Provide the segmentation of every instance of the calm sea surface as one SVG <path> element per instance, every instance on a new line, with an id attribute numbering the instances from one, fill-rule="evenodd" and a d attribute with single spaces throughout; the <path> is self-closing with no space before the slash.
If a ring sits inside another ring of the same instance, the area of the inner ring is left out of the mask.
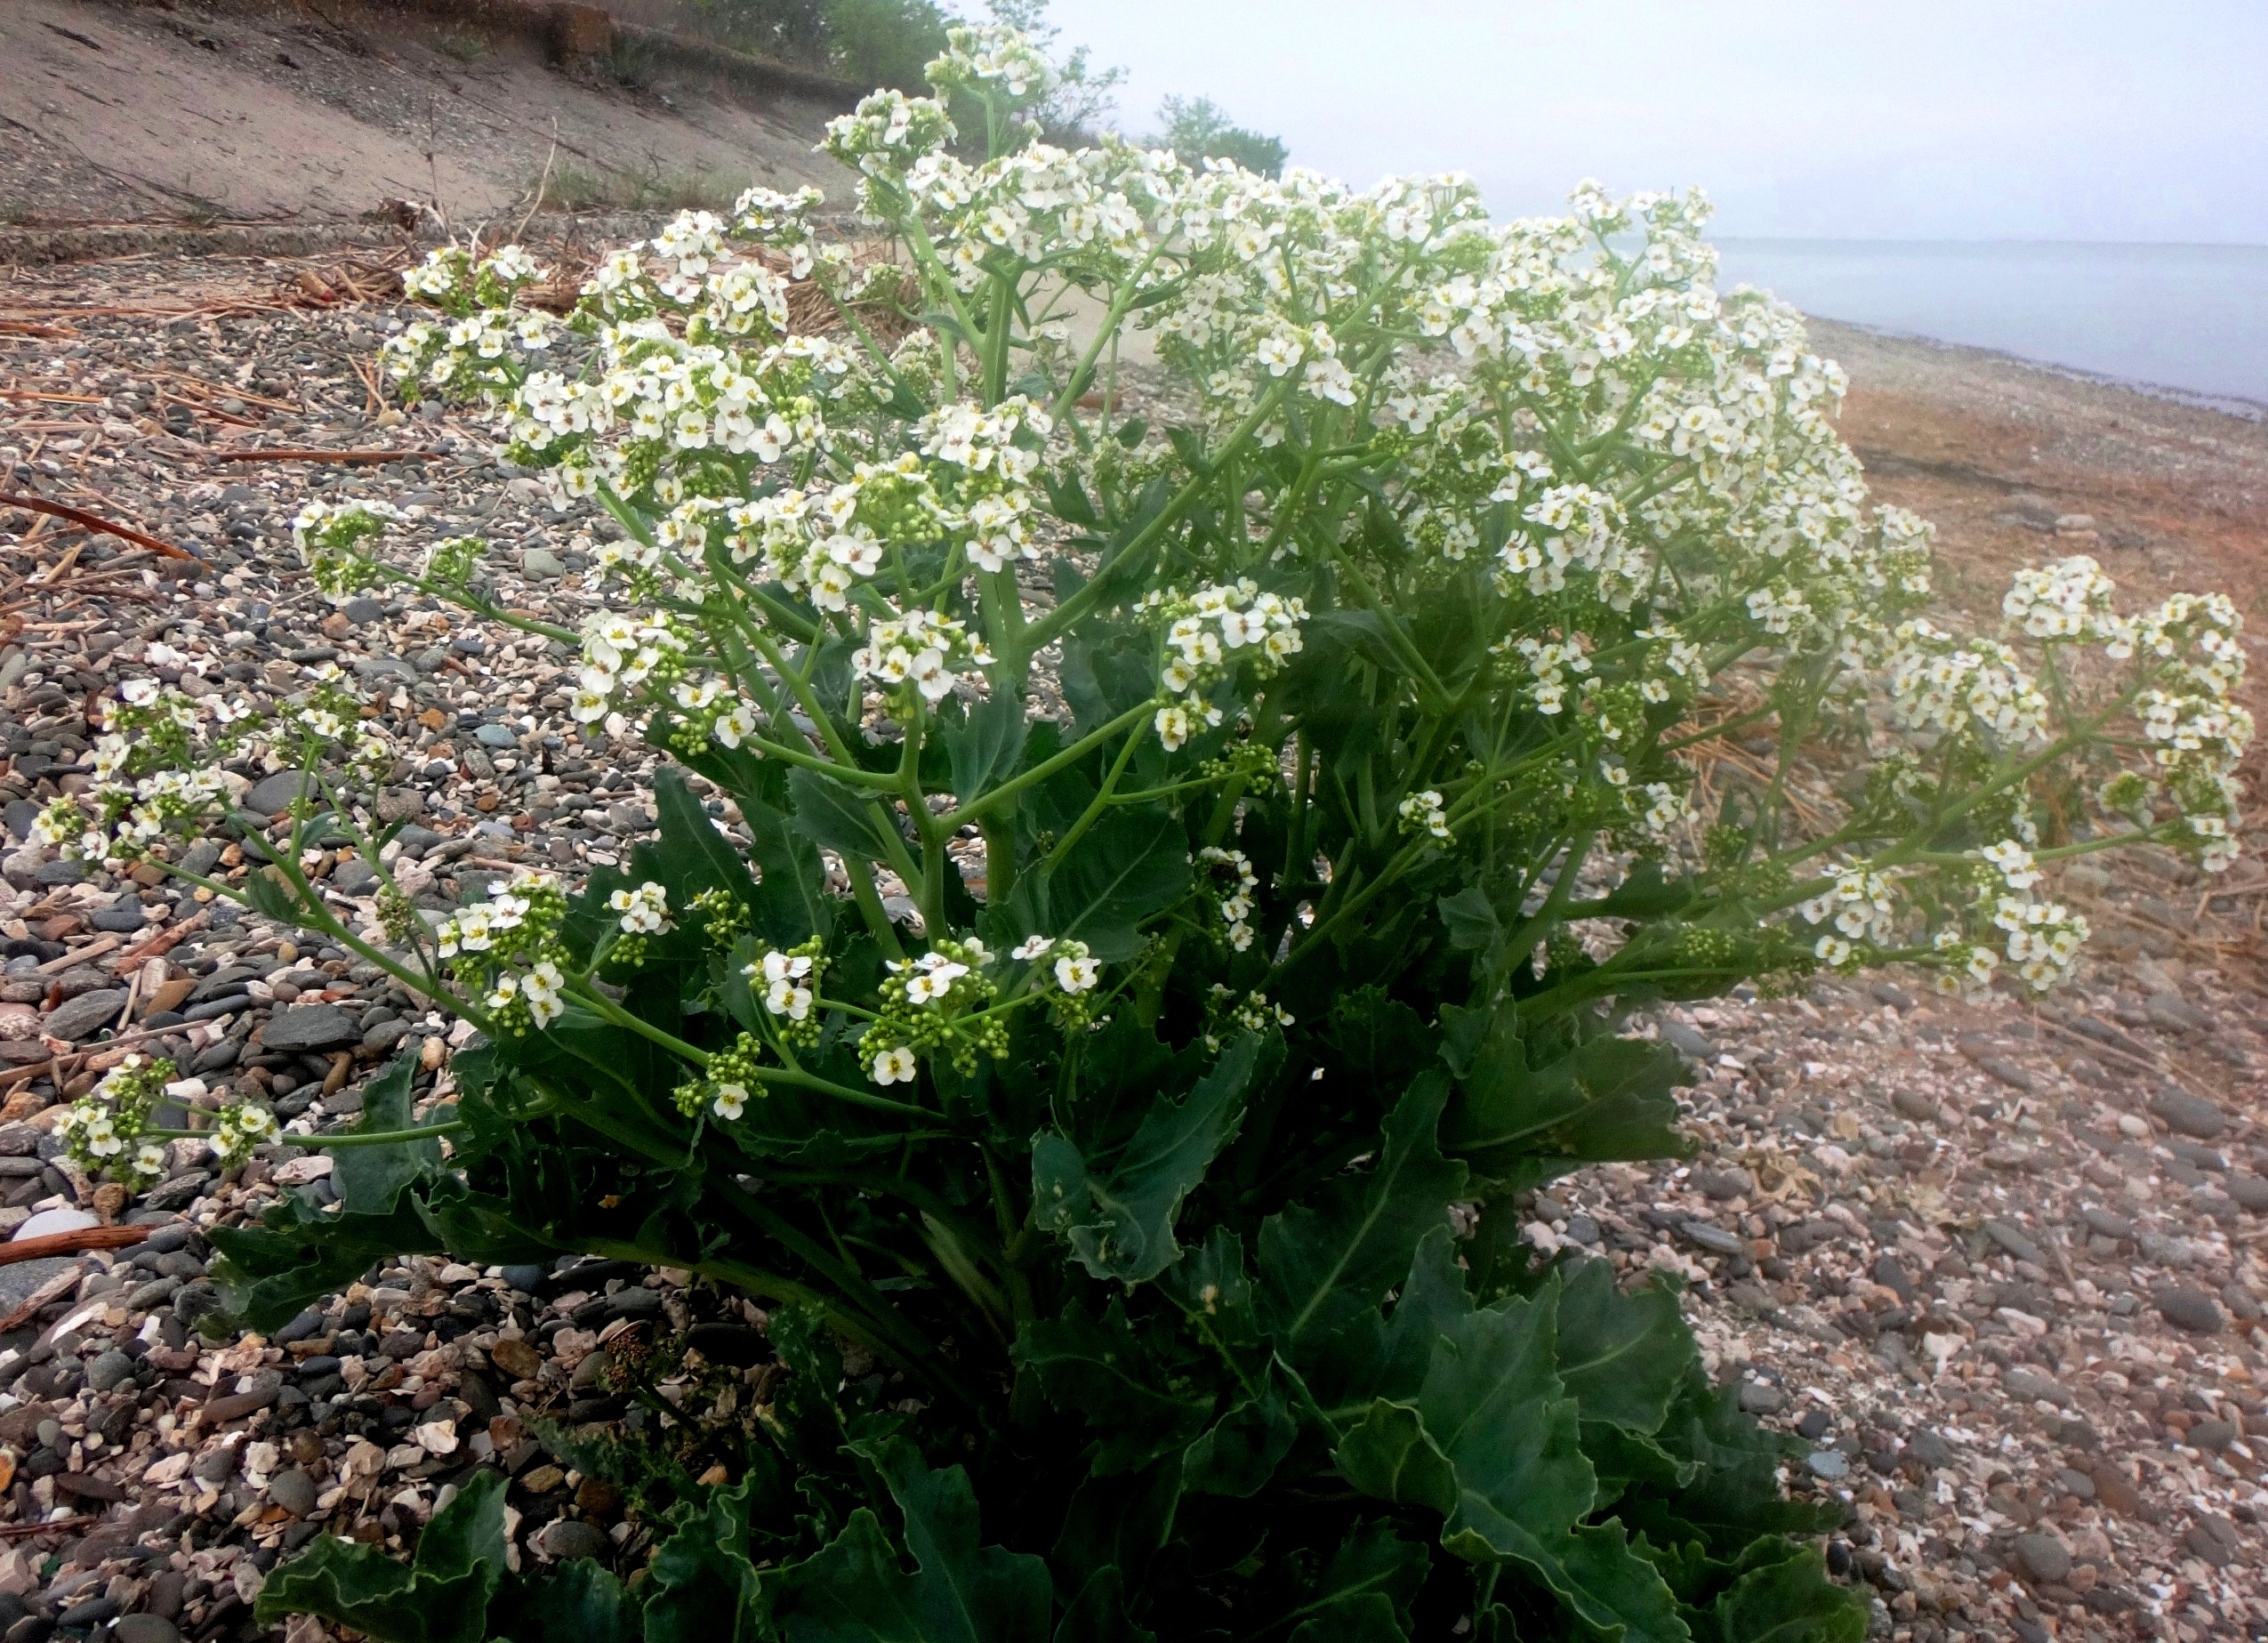
<path id="1" fill-rule="evenodd" d="M 1722 288 L 1746 282 L 1770 289 L 1810 314 L 1886 330 L 1974 346 L 2216 401 L 2254 415 L 2268 413 L 2268 246 L 2091 244 L 2060 242 L 1920 242 L 1719 238 Z"/>

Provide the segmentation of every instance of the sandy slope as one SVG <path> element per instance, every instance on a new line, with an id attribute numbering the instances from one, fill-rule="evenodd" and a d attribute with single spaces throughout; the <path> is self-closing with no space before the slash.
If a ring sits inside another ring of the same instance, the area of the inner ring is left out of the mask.
<path id="1" fill-rule="evenodd" d="M 207 10 L 72 0 L 8 0 L 0 20 L 0 220 L 61 222 L 201 214 L 238 219 L 353 218 L 389 197 L 438 201 L 454 221 L 469 222 L 524 205 L 557 136 L 559 165 L 676 182 L 706 173 L 725 194 L 752 181 L 789 188 L 810 181 L 843 192 L 841 173 L 810 150 L 826 108 L 783 99 L 764 105 L 647 76 L 639 89 L 557 72 L 532 43 L 439 34 L 342 14 L 337 7 Z"/>

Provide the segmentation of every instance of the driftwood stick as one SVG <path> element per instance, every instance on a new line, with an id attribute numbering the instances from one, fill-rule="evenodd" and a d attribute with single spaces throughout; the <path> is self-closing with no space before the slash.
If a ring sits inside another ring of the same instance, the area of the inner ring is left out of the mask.
<path id="1" fill-rule="evenodd" d="M 174 560 L 202 563 L 197 555 L 135 529 L 68 505 L 12 493 L 0 493 L 0 507 L 12 507 L 62 519 L 86 528 L 114 536 Z"/>
<path id="2" fill-rule="evenodd" d="M 147 1225 L 101 1226 L 0 1244 L 0 1266 L 92 1250 L 120 1248 L 144 1242 L 153 1229 Z"/>

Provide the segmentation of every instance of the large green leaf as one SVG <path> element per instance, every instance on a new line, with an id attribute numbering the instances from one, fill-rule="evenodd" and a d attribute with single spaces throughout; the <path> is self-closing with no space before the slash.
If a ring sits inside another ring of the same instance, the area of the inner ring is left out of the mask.
<path id="1" fill-rule="evenodd" d="M 387 1216 L 392 1213 L 405 1188 L 438 1172 L 443 1162 L 438 1139 L 419 1141 L 341 1148 L 334 1150 L 332 1178 L 344 1216 Z M 417 1067 L 415 1057 L 400 1056 L 366 1087 L 362 1116 L 348 1133 L 377 1134 L 409 1129 L 417 1124 L 413 1110 L 413 1087 Z"/>
<path id="2" fill-rule="evenodd" d="M 654 789 L 662 870 L 673 907 L 681 913 L 703 890 L 724 890 L 744 903 L 751 899 L 754 887 L 739 852 L 718 831 L 690 787 L 682 770 L 665 762 L 656 769 Z"/>
<path id="3" fill-rule="evenodd" d="M 1099 1320 L 1089 1317 L 1074 1300 L 1058 1318 L 1036 1320 L 1026 1326 L 1017 1344 L 1017 1358 L 1038 1374 L 1051 1403 L 1084 1414 L 1100 1446 L 1092 1468 L 1099 1477 L 1131 1471 L 1188 1446 L 1203 1428 L 1214 1401 L 1203 1389 L 1178 1389 L 1131 1327 L 1122 1306 L 1114 1302 Z"/>
<path id="4" fill-rule="evenodd" d="M 1254 1389 L 1233 1404 L 1186 1452 L 1183 1464 L 1184 1487 L 1188 1491 L 1247 1499 L 1259 1494 L 1290 1452 L 1299 1432 L 1291 1401 L 1271 1365 Z"/>
<path id="5" fill-rule="evenodd" d="M 1052 1643 L 1154 1643 L 1154 1634 L 1133 1623 L 1127 1612 L 1123 1576 L 1114 1566 L 1098 1570 L 1080 1591 L 1054 1631 Z"/>
<path id="6" fill-rule="evenodd" d="M 1540 1180 L 1583 1162 L 1645 1159 L 1681 1156 L 1688 1148 L 1676 1128 L 1678 1112 L 1671 1092 L 1683 1080 L 1682 1064 L 1673 1048 L 1656 1041 L 1604 1037 L 1589 1041 L 1541 1068 L 1529 1068 L 1512 1005 L 1506 1004 L 1484 1019 L 1470 1012 L 1454 1018 L 1444 1051 L 1459 1077 L 1461 1093 L 1443 1121 L 1440 1140 L 1447 1152 L 1468 1157 L 1487 1175 Z"/>
<path id="7" fill-rule="evenodd" d="M 1291 1207 L 1263 1222 L 1259 1243 L 1259 1315 L 1288 1361 L 1303 1371 L 1331 1334 L 1356 1313 L 1374 1313 L 1390 1288 L 1407 1273 L 1418 1243 L 1429 1228 L 1447 1224 L 1448 1207 L 1466 1183 L 1465 1167 L 1443 1157 L 1435 1137 L 1447 1092 L 1447 1081 L 1434 1072 L 1415 1080 L 1387 1118 L 1376 1162 L 1366 1172 L 1345 1174 L 1328 1184 L 1312 1204 Z"/>
<path id="8" fill-rule="evenodd" d="M 590 1559 L 575 1558 L 539 1574 L 531 1572 L 493 1600 L 488 1618 L 491 1634 L 518 1643 L 640 1643 L 645 1635 L 638 1606 L 613 1574 Z"/>
<path id="9" fill-rule="evenodd" d="M 1696 1636 L 1708 1643 L 1861 1643 L 1869 1631 L 1869 1607 L 1862 1595 L 1830 1582 L 1816 1547 L 1790 1542 L 1760 1542 L 1743 1561 L 1751 1564 L 1717 1599 L 1695 1627 Z"/>
<path id="10" fill-rule="evenodd" d="M 454 1500 L 435 1515 L 420 1537 L 414 1560 L 406 1566 L 378 1548 L 327 1535 L 318 1537 L 303 1554 L 271 1572 L 255 1603 L 254 1617 L 265 1625 L 294 1613 L 310 1613 L 389 1643 L 481 1643 L 487 1636 L 487 1606 L 507 1570 L 503 1497 L 507 1480 L 500 1471 L 484 1469 L 470 1473 Z"/>
<path id="11" fill-rule="evenodd" d="M 1424 1543 L 1401 1539 L 1390 1520 L 1357 1520 L 1305 1600 L 1283 1617 L 1301 1623 L 1293 1636 L 1315 1643 L 1339 1643 L 1347 1638 L 1391 1639 L 1406 1636 L 1410 1607 L 1424 1581 L 1430 1559 Z"/>
<path id="12" fill-rule="evenodd" d="M 818 1553 L 779 1576 L 775 1610 L 788 1643 L 1045 1643 L 1052 1600 L 1046 1563 L 1036 1556 L 980 1546 L 977 1505 L 967 1473 L 958 1466 L 931 1472 L 911 1445 L 897 1442 L 877 1451 L 860 1446 L 876 1462 L 904 1518 L 905 1545 L 917 1570 L 905 1574 L 877 1517 L 866 1507 L 857 1510 L 841 1533 Z"/>
<path id="13" fill-rule="evenodd" d="M 1677 1291 L 1659 1280 L 1629 1294 L 1618 1288 L 1611 1263 L 1591 1259 L 1559 1269 L 1563 1288 L 1558 1309 L 1558 1367 L 1565 1389 L 1577 1399 L 1583 1422 L 1608 1423 L 1634 1433 L 1651 1434 L 1658 1430 L 1698 1357 L 1698 1348 L 1680 1313 Z"/>
<path id="14" fill-rule="evenodd" d="M 965 803 L 1014 774 L 1022 754 L 1028 724 L 1023 701 L 1012 691 L 998 690 L 982 701 L 969 706 L 958 722 L 948 719 L 939 730 L 949 757 L 953 792 Z"/>
<path id="15" fill-rule="evenodd" d="M 1050 1130 L 1035 1140 L 1033 1155 L 1034 1214 L 1042 1228 L 1067 1236 L 1077 1260 L 1095 1277 L 1133 1283 L 1154 1277 L 1180 1257 L 1171 1226 L 1184 1196 L 1203 1179 L 1207 1168 L 1235 1132 L 1260 1045 L 1256 1035 L 1242 1033 L 1180 1103 L 1160 1094 L 1129 1141 L 1112 1157 L 1090 1163 L 1070 1140 Z"/>
<path id="16" fill-rule="evenodd" d="M 798 767 L 788 778 L 791 826 L 810 842 L 854 860 L 878 861 L 888 856 L 891 842 L 882 830 L 886 823 L 878 817 L 876 802 L 864 793 L 809 769 Z"/>
<path id="17" fill-rule="evenodd" d="M 1545 1586 L 1600 1634 L 1629 1643 L 1686 1643 L 1692 1635 L 1669 1588 L 1652 1562 L 1637 1554 L 1621 1522 L 1611 1520 L 1602 1525 L 1582 1525 L 1547 1541 L 1516 1525 L 1510 1526 L 1504 1548 L 1482 1544 L 1479 1534 L 1444 1541 L 1447 1549 L 1477 1559 L 1493 1550 Z"/>
<path id="18" fill-rule="evenodd" d="M 641 1593 L 646 1599 L 643 1618 L 645 1643 L 751 1643 L 764 1633 L 761 1625 L 761 1592 L 751 1554 L 748 1518 L 748 1495 L 765 1480 L 768 1467 L 753 1467 L 735 1488 L 713 1490 L 657 1550 Z"/>
<path id="19" fill-rule="evenodd" d="M 1018 878 L 1009 902 L 1024 931 L 1083 941 L 1100 960 L 1117 962 L 1132 957 L 1139 946 L 1141 921 L 1180 901 L 1191 881 L 1186 836 L 1180 820 L 1162 807 L 1112 810 L 1082 836 L 1052 870 L 1033 869 Z"/>

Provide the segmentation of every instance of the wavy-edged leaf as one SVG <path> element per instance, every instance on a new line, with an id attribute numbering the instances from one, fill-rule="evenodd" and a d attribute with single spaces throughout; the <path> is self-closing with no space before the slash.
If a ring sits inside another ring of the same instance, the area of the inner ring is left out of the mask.
<path id="1" fill-rule="evenodd" d="M 1079 1591 L 1053 1633 L 1052 1643 L 1155 1643 L 1155 1634 L 1133 1623 L 1127 1611 L 1123 1575 L 1114 1566 L 1098 1570 Z"/>
<path id="2" fill-rule="evenodd" d="M 1183 1464 L 1184 1487 L 1190 1493 L 1210 1494 L 1242 1499 L 1258 1494 L 1267 1484 L 1299 1435 L 1290 1397 L 1281 1385 L 1271 1365 L 1255 1391 L 1235 1403 L 1186 1450 Z"/>
<path id="3" fill-rule="evenodd" d="M 655 769 L 654 790 L 664 881 L 672 893 L 672 906 L 681 913 L 700 891 L 706 890 L 726 890 L 744 904 L 752 899 L 755 887 L 736 849 L 720 834 L 678 766 L 664 762 Z"/>
<path id="4" fill-rule="evenodd" d="M 857 1510 L 841 1533 L 817 1554 L 777 1577 L 775 1612 L 790 1643 L 1045 1643 L 1051 1607 L 1050 1580 L 1043 1558 L 980 1544 L 977 1505 L 967 1472 L 958 1466 L 931 1472 L 911 1445 L 897 1441 L 883 1448 L 858 1446 L 877 1465 L 904 1517 L 905 1548 L 916 1566 L 911 1575 L 903 1570 L 878 1518 L 866 1507 Z"/>
<path id="5" fill-rule="evenodd" d="M 1605 1037 L 1592 1040 L 1544 1067 L 1528 1068 L 1512 1008 L 1501 1006 L 1477 1033 L 1469 1015 L 1456 1022 L 1444 1050 L 1459 1075 L 1460 1097 L 1444 1117 L 1440 1136 L 1444 1151 L 1473 1159 L 1476 1168 L 1491 1175 L 1540 1180 L 1581 1163 L 1681 1156 L 1690 1148 L 1677 1129 L 1677 1109 L 1671 1091 L 1683 1081 L 1682 1067 L 1675 1050 L 1656 1041 Z"/>
<path id="6" fill-rule="evenodd" d="M 1036 1320 L 1026 1326 L 1017 1346 L 1017 1359 L 1036 1373 L 1052 1405 L 1084 1413 L 1099 1446 L 1092 1470 L 1098 1477 L 1133 1471 L 1189 1445 L 1203 1429 L 1213 1403 L 1208 1392 L 1170 1390 L 1167 1374 L 1132 1329 L 1122 1306 L 1114 1302 L 1100 1319 L 1090 1318 L 1074 1301 L 1058 1318 Z"/>
<path id="7" fill-rule="evenodd" d="M 1576 1398 L 1584 1422 L 1604 1422 L 1642 1436 L 1658 1431 L 1691 1369 L 1698 1363 L 1698 1348 L 1681 1315 L 1677 1291 L 1659 1280 L 1629 1294 L 1619 1288 L 1612 1265 L 1602 1260 L 1587 1260 L 1559 1269 L 1558 1368 L 1565 1389 Z"/>
<path id="8" fill-rule="evenodd" d="M 646 1637 L 639 1607 L 612 1573 L 588 1558 L 570 1559 L 533 1578 L 524 1578 L 493 1601 L 489 1619 L 493 1635 L 518 1643 L 639 1643 Z"/>
<path id="9" fill-rule="evenodd" d="M 1855 1591 L 1836 1585 L 1827 1575 L 1822 1558 L 1815 1546 L 1783 1542 L 1784 1555 L 1775 1556 L 1770 1542 L 1758 1543 L 1742 1561 L 1750 1565 L 1717 1599 L 1694 1629 L 1701 1643 L 1860 1643 L 1868 1635 L 1870 1611 L 1866 1600 Z"/>
<path id="10" fill-rule="evenodd" d="M 1435 1136 L 1448 1092 L 1447 1081 L 1436 1072 L 1415 1079 L 1385 1121 L 1377 1161 L 1365 1173 L 1343 1175 L 1325 1187 L 1315 1204 L 1288 1208 L 1264 1221 L 1259 1236 L 1259 1316 L 1285 1357 L 1303 1373 L 1324 1341 L 1353 1315 L 1374 1312 L 1390 1288 L 1406 1274 L 1419 1242 L 1430 1228 L 1447 1224 L 1448 1208 L 1466 1182 L 1465 1165 L 1444 1158 Z"/>
<path id="11" fill-rule="evenodd" d="M 1000 690 L 978 702 L 967 705 L 960 721 L 945 721 L 938 732 L 948 753 L 953 792 L 964 804 L 1009 777 L 1019 766 L 1028 725 L 1023 701 L 1012 691 Z"/>
<path id="12" fill-rule="evenodd" d="M 1076 1259 L 1094 1277 L 1133 1283 L 1154 1278 L 1180 1257 L 1171 1226 L 1184 1196 L 1202 1180 L 1209 1164 L 1235 1133 L 1260 1046 L 1257 1035 L 1242 1033 L 1180 1103 L 1161 1094 L 1126 1144 L 1106 1161 L 1084 1159 L 1073 1141 L 1054 1132 L 1043 1132 L 1033 1145 L 1033 1198 L 1039 1225 L 1068 1236 Z"/>
<path id="13" fill-rule="evenodd" d="M 343 1148 L 334 1150 L 332 1177 L 344 1216 L 387 1216 L 392 1214 L 404 1189 L 438 1172 L 443 1163 L 438 1140 Z M 363 1114 L 347 1133 L 378 1134 L 414 1128 L 413 1091 L 417 1062 L 413 1056 L 398 1056 L 365 1091 Z"/>
<path id="14" fill-rule="evenodd" d="M 1009 896 L 1009 906 L 1025 932 L 1082 940 L 1098 959 L 1118 962 L 1132 957 L 1140 945 L 1140 922 L 1181 900 L 1191 882 L 1186 835 L 1180 820 L 1161 806 L 1112 809 L 1083 834 L 1051 871 L 1032 870 L 1020 877 Z"/>
<path id="15" fill-rule="evenodd" d="M 812 843 L 854 860 L 876 861 L 888 856 L 892 841 L 881 831 L 885 824 L 877 817 L 875 802 L 863 793 L 808 768 L 798 767 L 789 777 L 790 826 Z"/>
<path id="16" fill-rule="evenodd" d="M 506 1572 L 503 1496 L 507 1479 L 499 1470 L 474 1470 L 450 1504 L 437 1513 L 420 1536 L 414 1560 L 406 1566 L 378 1548 L 327 1535 L 319 1537 L 303 1554 L 272 1571 L 254 1604 L 254 1616 L 265 1625 L 293 1613 L 310 1613 L 390 1643 L 481 1643 L 487 1636 L 487 1608 Z"/>
<path id="17" fill-rule="evenodd" d="M 1599 1525 L 1582 1525 L 1550 1539 L 1533 1535 L 1516 1524 L 1510 1526 L 1505 1546 L 1460 1543 L 1459 1537 L 1444 1538 L 1445 1547 L 1477 1559 L 1486 1551 L 1494 1552 L 1541 1583 L 1597 1632 L 1626 1643 L 1689 1643 L 1692 1635 L 1670 1589 L 1653 1563 L 1637 1553 L 1619 1520 Z"/>

